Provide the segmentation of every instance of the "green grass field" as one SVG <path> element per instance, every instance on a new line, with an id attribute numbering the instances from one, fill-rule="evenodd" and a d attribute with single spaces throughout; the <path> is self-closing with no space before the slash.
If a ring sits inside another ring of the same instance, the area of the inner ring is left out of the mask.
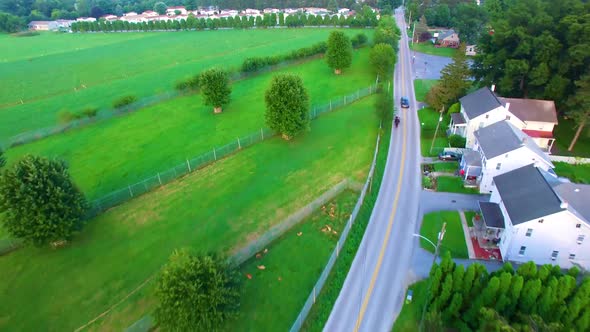
<path id="1" fill-rule="evenodd" d="M 428 42 L 421 43 L 410 43 L 410 49 L 411 49 L 417 52 L 433 55 L 448 57 L 452 57 L 457 51 L 457 49 L 444 47 L 436 48 L 432 43 Z"/>
<path id="2" fill-rule="evenodd" d="M 201 95 L 181 97 L 143 109 L 128 115 L 74 130 L 42 140 L 7 150 L 6 156 L 9 163 L 15 162 L 20 156 L 28 153 L 64 159 L 69 163 L 71 173 L 75 181 L 90 199 L 94 199 L 165 170 L 212 149 L 234 141 L 239 137 L 255 132 L 265 126 L 264 115 L 264 93 L 274 73 L 269 73 L 238 82 L 233 85 L 232 102 L 225 107 L 222 114 L 214 115 L 210 107 L 202 105 Z M 323 105 L 333 98 L 350 94 L 371 84 L 374 80 L 367 67 L 369 49 L 363 49 L 355 52 L 352 67 L 336 77 L 322 59 L 278 71 L 300 74 L 309 92 L 312 105 Z"/>
<path id="3" fill-rule="evenodd" d="M 123 95 L 133 94 L 140 98 L 171 90 L 175 82 L 211 66 L 222 66 L 226 68 L 238 68 L 246 57 L 282 54 L 326 40 L 332 29 L 262 29 L 258 30 L 232 30 L 143 33 L 85 34 L 43 34 L 34 37 L 18 38 L 7 35 L 0 35 L 0 42 L 3 50 L 0 56 L 0 70 L 2 77 L 0 88 L 0 141 L 22 132 L 55 125 L 57 121 L 57 113 L 62 110 L 78 111 L 86 107 L 106 108 L 111 106 L 113 100 Z M 345 29 L 345 33 L 352 36 L 361 30 Z"/>
<path id="4" fill-rule="evenodd" d="M 269 247 L 269 251 L 260 259 L 255 258 L 245 263 L 241 268 L 243 275 L 252 274 L 252 280 L 245 279 L 240 312 L 238 318 L 230 323 L 225 330 L 230 331 L 287 331 L 292 325 L 308 297 L 330 256 L 351 213 L 358 198 L 358 193 L 345 191 L 331 202 L 325 205 L 325 210 L 320 209 L 304 222 L 296 226 Z M 325 225 L 330 226 L 335 233 L 326 231 Z M 263 270 L 257 269 L 258 265 L 263 265 L 267 268 Z M 334 208 L 333 218 L 329 213 Z M 299 231 L 302 235 L 298 236 Z"/>
<path id="5" fill-rule="evenodd" d="M 416 79 L 415 81 L 414 79 L 414 84 L 416 100 L 421 102 L 425 102 L 425 98 L 428 91 L 440 80 L 430 79 Z"/>
<path id="6" fill-rule="evenodd" d="M 437 172 L 454 172 L 458 169 L 459 165 L 459 163 L 454 161 L 450 162 L 438 162 L 433 164 L 434 170 Z"/>
<path id="7" fill-rule="evenodd" d="M 578 164 L 576 165 L 563 162 L 554 162 L 555 168 L 555 172 L 560 176 L 567 177 L 572 181 L 577 183 L 590 184 L 590 164 Z"/>
<path id="8" fill-rule="evenodd" d="M 436 136 L 436 141 L 431 151 L 431 149 L 433 140 L 440 113 L 436 112 L 431 108 L 426 108 L 418 110 L 418 115 L 421 126 L 421 152 L 422 156 L 437 156 L 444 148 L 449 146 L 448 140 L 446 134 L 450 120 L 450 116 L 448 114 L 444 114 Z"/>
<path id="9" fill-rule="evenodd" d="M 464 211 L 465 217 L 466 217 L 466 221 L 469 227 L 474 227 L 473 220 L 472 220 L 476 213 L 475 211 Z"/>
<path id="10" fill-rule="evenodd" d="M 576 144 L 571 152 L 567 150 L 573 138 L 578 127 L 572 119 L 567 120 L 561 117 L 558 119 L 559 123 L 554 129 L 554 133 L 556 140 L 553 148 L 552 153 L 556 155 L 577 156 L 579 157 L 590 158 L 590 124 L 587 123 L 585 127 L 582 131 Z"/>
<path id="11" fill-rule="evenodd" d="M 453 258 L 468 258 L 468 253 L 464 235 L 459 215 L 457 211 L 443 211 L 437 212 L 429 213 L 424 216 L 420 230 L 420 234 L 436 244 L 438 234 L 442 227 L 443 222 L 446 222 L 446 231 L 440 247 L 440 252 L 441 256 L 446 251 L 450 251 Z M 434 251 L 434 247 L 424 239 L 420 239 L 421 247 L 433 253 Z"/>
<path id="12" fill-rule="evenodd" d="M 463 180 L 461 177 L 455 176 L 441 176 L 436 178 L 436 191 L 441 192 L 447 192 L 469 194 L 478 194 L 479 192 L 477 188 L 468 188 L 464 187 Z"/>
<path id="13" fill-rule="evenodd" d="M 289 142 L 276 138 L 263 142 L 181 179 L 110 210 L 89 222 L 83 231 L 68 247 L 56 251 L 29 247 L 21 249 L 0 258 L 0 330 L 73 330 L 97 316 L 125 296 L 157 271 L 167 259 L 174 248 L 189 246 L 198 251 L 218 251 L 230 253 L 254 239 L 278 222 L 345 178 L 351 177 L 359 182 L 364 179 L 372 157 L 378 124 L 373 106 L 375 98 L 370 97 L 338 111 L 324 115 L 310 125 L 312 130 Z M 150 291 L 144 289 L 127 300 L 110 315 L 97 322 L 93 329 L 106 330 L 121 330 L 139 319 L 154 302 L 141 295 Z"/>
<path id="14" fill-rule="evenodd" d="M 401 311 L 396 320 L 393 327 L 392 332 L 414 332 L 419 331 L 419 323 L 422 315 L 423 307 L 427 297 L 428 285 L 428 280 L 424 280 L 413 284 L 408 287 L 408 290 L 413 290 L 412 302 L 404 304 Z"/>

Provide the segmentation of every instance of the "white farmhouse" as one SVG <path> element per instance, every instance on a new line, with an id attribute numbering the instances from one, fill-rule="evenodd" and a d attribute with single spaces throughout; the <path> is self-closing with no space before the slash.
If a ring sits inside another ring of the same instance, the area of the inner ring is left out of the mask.
<path id="1" fill-rule="evenodd" d="M 169 16 L 174 16 L 176 15 L 176 11 L 179 11 L 180 14 L 178 15 L 187 15 L 188 13 L 188 12 L 184 6 L 171 6 L 166 9 L 166 14 Z"/>
<path id="2" fill-rule="evenodd" d="M 481 128 L 474 133 L 475 141 L 473 148 L 480 160 L 472 161 L 470 157 L 462 158 L 460 165 L 461 172 L 465 178 L 475 176 L 481 193 L 491 193 L 494 185 L 493 179 L 497 176 L 521 167 L 527 165 L 533 165 L 547 171 L 551 171 L 554 167 L 547 154 L 541 150 L 531 138 L 511 123 L 507 121 L 500 121 L 485 127 Z"/>
<path id="3" fill-rule="evenodd" d="M 571 183 L 562 183 L 531 164 L 494 177 L 494 181 L 496 185 L 489 202 L 480 202 L 481 213 L 487 241 L 497 244 L 504 260 L 519 262 L 533 261 L 537 264 L 555 264 L 567 269 L 576 264 L 585 269 L 590 269 L 590 186 Z"/>

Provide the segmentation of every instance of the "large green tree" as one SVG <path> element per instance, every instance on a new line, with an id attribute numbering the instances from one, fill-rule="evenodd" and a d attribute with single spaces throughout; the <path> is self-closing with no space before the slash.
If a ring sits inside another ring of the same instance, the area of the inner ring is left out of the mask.
<path id="1" fill-rule="evenodd" d="M 222 113 L 222 106 L 230 102 L 231 89 L 229 83 L 229 74 L 224 70 L 216 68 L 212 68 L 201 73 L 199 77 L 199 84 L 205 105 L 206 104 L 214 107 L 214 113 Z"/>
<path id="2" fill-rule="evenodd" d="M 162 15 L 166 14 L 167 6 L 164 2 L 156 2 L 154 5 L 153 10 L 159 14 Z"/>
<path id="3" fill-rule="evenodd" d="M 454 9 L 450 25 L 457 31 L 462 42 L 469 44 L 475 44 L 479 39 L 481 35 L 485 32 L 488 21 L 488 15 L 484 8 L 474 3 L 461 3 Z"/>
<path id="4" fill-rule="evenodd" d="M 428 104 L 436 109 L 442 108 L 443 106 L 448 107 L 466 93 L 471 84 L 470 78 L 471 74 L 465 51 L 465 45 L 463 42 L 453 57 L 453 61 L 442 69 L 440 81 L 433 86 L 426 96 L 426 100 Z"/>
<path id="5" fill-rule="evenodd" d="M 157 282 L 156 293 L 159 302 L 155 312 L 156 320 L 165 330 L 176 331 L 216 331 L 223 322 L 237 315 L 240 303 L 240 275 L 238 270 L 221 258 L 214 255 L 206 255 L 196 256 L 191 254 L 186 250 L 179 250 L 172 254 L 167 264 L 163 269 Z"/>
<path id="6" fill-rule="evenodd" d="M 565 112 L 568 108 L 567 101 L 575 92 L 575 84 L 590 65 L 590 38 L 588 32 L 590 28 L 590 4 L 577 0 L 558 1 L 544 0 L 522 0 L 520 1 L 506 1 L 506 9 L 502 15 L 494 18 L 490 23 L 494 33 L 483 35 L 478 44 L 479 53 L 474 60 L 473 72 L 476 79 L 483 85 L 496 84 L 499 94 L 508 97 L 521 97 L 554 100 L 559 110 Z"/>
<path id="7" fill-rule="evenodd" d="M 265 117 L 267 125 L 272 129 L 281 134 L 284 139 L 290 139 L 309 126 L 309 96 L 301 78 L 299 76 L 291 74 L 279 74 L 274 76 L 269 87 L 265 93 L 266 112 Z"/>
<path id="8" fill-rule="evenodd" d="M 6 160 L 4 156 L 4 152 L 1 147 L 0 150 L 0 168 L 1 168 L 6 164 Z"/>
<path id="9" fill-rule="evenodd" d="M 374 45 L 370 52 L 369 59 L 372 66 L 373 72 L 382 80 L 388 80 L 392 79 L 393 71 L 393 67 L 395 63 L 395 52 L 392 46 L 384 43 Z"/>
<path id="10" fill-rule="evenodd" d="M 69 239 L 75 231 L 80 230 L 83 223 L 82 219 L 86 212 L 87 204 L 83 195 L 77 187 L 71 181 L 67 166 L 64 162 L 35 156 L 27 155 L 11 167 L 5 170 L 0 178 L 0 213 L 3 213 L 3 228 L 13 236 L 39 246 L 53 242 Z"/>
<path id="11" fill-rule="evenodd" d="M 575 145 L 587 123 L 590 116 L 590 69 L 587 69 L 585 75 L 575 82 L 575 90 L 568 101 L 569 111 L 567 115 L 574 119 L 578 127 L 574 136 L 568 148 L 568 151 L 572 151 Z"/>
<path id="12" fill-rule="evenodd" d="M 8 14 L 9 13 L 0 12 L 0 32 L 6 32 L 11 33 L 16 32 L 22 29 L 24 26 L 23 20 L 21 18 L 14 15 Z"/>
<path id="13" fill-rule="evenodd" d="M 349 68 L 352 62 L 352 44 L 350 39 L 341 31 L 334 31 L 330 33 L 327 44 L 327 50 L 325 56 L 327 63 L 330 68 L 334 69 L 335 74 L 340 75 L 343 69 Z"/>

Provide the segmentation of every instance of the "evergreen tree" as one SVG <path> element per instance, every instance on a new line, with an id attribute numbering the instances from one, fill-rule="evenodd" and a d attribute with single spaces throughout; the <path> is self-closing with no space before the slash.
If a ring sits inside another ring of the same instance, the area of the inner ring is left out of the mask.
<path id="1" fill-rule="evenodd" d="M 542 285 L 540 279 L 530 279 L 525 281 L 519 303 L 519 308 L 522 313 L 526 314 L 530 314 L 534 313 L 535 305 L 538 298 L 542 290 Z"/>

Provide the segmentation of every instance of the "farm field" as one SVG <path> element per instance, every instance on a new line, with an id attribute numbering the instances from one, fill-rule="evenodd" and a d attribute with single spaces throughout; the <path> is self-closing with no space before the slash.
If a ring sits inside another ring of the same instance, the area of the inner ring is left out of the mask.
<path id="1" fill-rule="evenodd" d="M 362 182 L 369 167 L 379 124 L 373 108 L 375 97 L 369 97 L 336 112 L 326 114 L 311 124 L 311 131 L 289 142 L 274 138 L 252 147 L 181 179 L 110 210 L 89 222 L 83 231 L 68 247 L 53 251 L 27 247 L 0 258 L 0 330 L 73 330 L 97 316 L 122 298 L 155 273 L 167 259 L 173 249 L 188 246 L 198 251 L 219 251 L 229 253 L 244 245 L 348 176 Z M 110 315 L 96 323 L 91 329 L 118 330 L 130 325 L 142 316 L 150 305 L 150 299 L 142 296 L 148 288 L 127 299 L 116 311 L 120 316 Z"/>
<path id="2" fill-rule="evenodd" d="M 176 98 L 127 115 L 76 129 L 38 141 L 6 150 L 7 163 L 13 163 L 20 157 L 28 153 L 63 159 L 69 163 L 71 173 L 76 183 L 91 200 L 138 181 L 183 162 L 188 158 L 194 157 L 226 144 L 265 127 L 264 114 L 264 92 L 276 72 L 261 75 L 234 83 L 231 103 L 224 108 L 224 114 L 214 115 L 210 107 L 202 105 L 200 94 Z M 336 77 L 322 59 L 315 60 L 278 71 L 296 73 L 301 76 L 309 92 L 312 105 L 326 104 L 332 98 L 350 94 L 373 83 L 373 78 L 368 69 L 368 48 L 354 51 L 353 66 Z"/>
<path id="3" fill-rule="evenodd" d="M 43 34 L 33 37 L 22 37 L 0 36 L 3 51 L 0 57 L 0 68 L 3 83 L 0 87 L 0 141 L 22 132 L 55 125 L 57 121 L 57 113 L 63 110 L 78 111 L 86 107 L 109 108 L 113 100 L 123 95 L 135 95 L 140 98 L 172 90 L 174 83 L 180 79 L 197 73 L 206 68 L 217 65 L 228 69 L 238 67 L 246 57 L 281 54 L 326 40 L 331 29 L 270 29 L 266 30 L 232 30 L 143 33 L 83 34 Z M 362 30 L 345 29 L 345 33 L 351 36 Z M 368 30 L 363 30 L 369 36 Z"/>

